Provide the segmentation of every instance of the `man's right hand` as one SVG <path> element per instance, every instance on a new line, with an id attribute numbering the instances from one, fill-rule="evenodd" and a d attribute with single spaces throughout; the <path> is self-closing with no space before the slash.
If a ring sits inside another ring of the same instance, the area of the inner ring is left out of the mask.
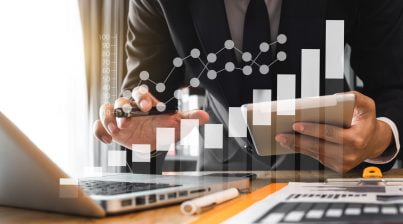
<path id="1" fill-rule="evenodd" d="M 107 104 L 102 105 L 100 109 L 100 119 L 94 122 L 94 134 L 98 139 L 104 143 L 109 144 L 113 141 L 127 148 L 131 149 L 133 144 L 150 144 L 152 150 L 156 150 L 156 132 L 157 128 L 175 128 L 175 140 L 178 141 L 180 137 L 180 119 L 198 119 L 200 126 L 208 122 L 210 116 L 204 111 L 200 110 L 196 110 L 184 112 L 179 112 L 175 114 L 170 114 L 124 118 L 115 118 L 114 113 L 114 108 L 121 108 L 128 105 L 138 107 L 141 111 L 145 112 L 149 111 L 152 107 L 156 106 L 159 102 L 154 96 L 142 87 L 137 87 L 132 91 L 132 95 L 134 102 L 124 97 L 120 98 L 115 101 L 115 105 Z"/>

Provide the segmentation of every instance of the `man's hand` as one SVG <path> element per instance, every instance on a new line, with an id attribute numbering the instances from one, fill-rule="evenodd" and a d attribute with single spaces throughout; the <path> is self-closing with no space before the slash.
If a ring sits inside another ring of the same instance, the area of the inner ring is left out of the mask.
<path id="1" fill-rule="evenodd" d="M 114 116 L 114 109 L 128 105 L 133 106 L 137 106 L 141 111 L 146 112 L 150 110 L 153 106 L 156 106 L 159 102 L 156 98 L 142 87 L 138 87 L 133 90 L 132 95 L 134 99 L 134 102 L 124 97 L 117 99 L 114 106 L 110 104 L 105 104 L 100 107 L 100 119 L 94 122 L 94 134 L 101 142 L 108 144 L 113 141 L 127 148 L 131 149 L 133 144 L 150 144 L 152 150 L 156 150 L 156 129 L 166 127 L 175 128 L 175 137 L 177 142 L 179 140 L 180 126 L 180 119 L 198 119 L 200 126 L 204 124 L 210 119 L 206 112 L 199 110 L 184 112 L 168 115 L 160 115 L 125 118 L 120 118 L 116 119 Z"/>
<path id="2" fill-rule="evenodd" d="M 295 123 L 292 128 L 301 135 L 278 134 L 275 139 L 283 147 L 309 156 L 319 161 L 326 166 L 338 172 L 343 173 L 352 169 L 367 159 L 375 158 L 382 154 L 392 141 L 392 129 L 385 123 L 376 119 L 375 102 L 370 98 L 357 92 L 353 92 L 356 96 L 356 103 L 352 123 L 350 128 L 346 129 L 330 125 L 313 123 Z"/>

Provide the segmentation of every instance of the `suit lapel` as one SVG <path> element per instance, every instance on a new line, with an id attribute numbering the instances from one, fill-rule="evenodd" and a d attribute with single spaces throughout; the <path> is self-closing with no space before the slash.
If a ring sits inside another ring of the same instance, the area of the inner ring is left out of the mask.
<path id="1" fill-rule="evenodd" d="M 201 43 L 202 48 L 206 55 L 210 53 L 215 53 L 222 49 L 226 40 L 232 40 L 226 15 L 224 0 L 191 0 L 189 7 L 190 7 L 190 12 L 192 16 L 197 35 Z M 240 72 L 236 69 L 233 73 L 228 73 L 224 71 L 218 74 L 217 79 L 219 88 L 221 88 L 229 106 L 236 106 L 239 102 Z M 223 49 L 217 56 L 217 60 L 214 64 L 210 64 L 209 68 L 218 71 L 224 68 L 226 63 L 229 62 L 237 63 L 234 50 L 229 50 Z M 212 81 L 216 83 L 216 80 Z"/>

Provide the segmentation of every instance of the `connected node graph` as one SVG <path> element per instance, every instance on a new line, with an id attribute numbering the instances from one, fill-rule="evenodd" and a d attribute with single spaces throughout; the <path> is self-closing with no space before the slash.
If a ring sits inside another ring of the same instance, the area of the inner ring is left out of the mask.
<path id="1" fill-rule="evenodd" d="M 169 73 L 163 81 L 159 82 L 151 79 L 148 71 L 141 71 L 139 75 L 140 80 L 138 84 L 140 91 L 147 92 L 149 87 L 145 84 L 143 82 L 147 81 L 154 85 L 157 92 L 162 93 L 166 90 L 166 83 L 176 68 L 180 68 L 184 65 L 184 61 L 190 58 L 198 60 L 203 66 L 202 71 L 195 77 L 190 79 L 188 87 L 200 87 L 200 78 L 205 71 L 207 71 L 207 78 L 211 80 L 215 80 L 221 72 L 232 72 L 239 69 L 244 75 L 248 76 L 253 73 L 253 67 L 257 67 L 260 74 L 267 75 L 270 71 L 270 67 L 279 61 L 281 62 L 287 60 L 287 54 L 283 51 L 278 51 L 276 57 L 273 61 L 262 64 L 257 63 L 257 59 L 263 54 L 269 52 L 272 45 L 277 44 L 285 44 L 287 41 L 287 35 L 281 34 L 277 36 L 277 40 L 271 43 L 263 42 L 259 45 L 259 52 L 255 57 L 249 52 L 244 52 L 236 47 L 234 41 L 230 40 L 225 40 L 223 48 L 214 53 L 207 53 L 206 62 L 200 57 L 201 53 L 199 49 L 195 48 L 191 50 L 189 55 L 183 58 L 178 57 L 174 58 L 172 62 L 173 66 Z M 246 63 L 246 65 L 242 67 L 238 67 L 232 62 L 227 62 L 223 69 L 217 71 L 209 68 L 209 64 L 214 64 L 217 60 L 220 53 L 225 50 L 233 50 L 239 53 L 242 61 Z M 157 110 L 161 111 L 165 111 L 167 103 L 174 99 L 180 99 L 181 95 L 180 90 L 176 90 L 171 98 L 165 102 L 162 102 L 157 105 Z M 123 94 L 124 97 L 130 97 L 131 93 L 125 91 Z"/>

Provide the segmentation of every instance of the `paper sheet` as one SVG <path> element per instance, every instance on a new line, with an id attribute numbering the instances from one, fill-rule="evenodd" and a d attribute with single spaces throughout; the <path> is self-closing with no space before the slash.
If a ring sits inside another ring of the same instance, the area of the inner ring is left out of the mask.
<path id="1" fill-rule="evenodd" d="M 317 218 L 328 217 L 339 217 L 357 212 L 362 215 L 366 213 L 375 215 L 375 213 L 392 215 L 395 214 L 403 213 L 403 187 L 402 183 L 398 183 L 387 185 L 358 185 L 355 183 L 331 183 L 296 183 L 292 182 L 287 186 L 249 207 L 237 215 L 223 223 L 229 224 L 242 223 L 277 223 L 288 218 L 286 221 L 293 222 L 299 222 L 305 217 Z M 280 207 L 284 210 L 287 204 L 291 204 L 295 207 L 288 209 L 288 212 L 273 212 Z M 319 205 L 325 203 L 327 207 L 325 211 L 319 209 L 315 209 L 313 205 Z M 349 204 L 361 204 L 360 210 L 349 208 Z M 304 205 L 309 205 L 309 208 L 303 209 Z M 342 205 L 342 208 L 337 209 L 337 205 Z M 368 208 L 362 205 L 368 204 Z M 381 207 L 386 206 L 390 205 L 390 207 Z"/>

